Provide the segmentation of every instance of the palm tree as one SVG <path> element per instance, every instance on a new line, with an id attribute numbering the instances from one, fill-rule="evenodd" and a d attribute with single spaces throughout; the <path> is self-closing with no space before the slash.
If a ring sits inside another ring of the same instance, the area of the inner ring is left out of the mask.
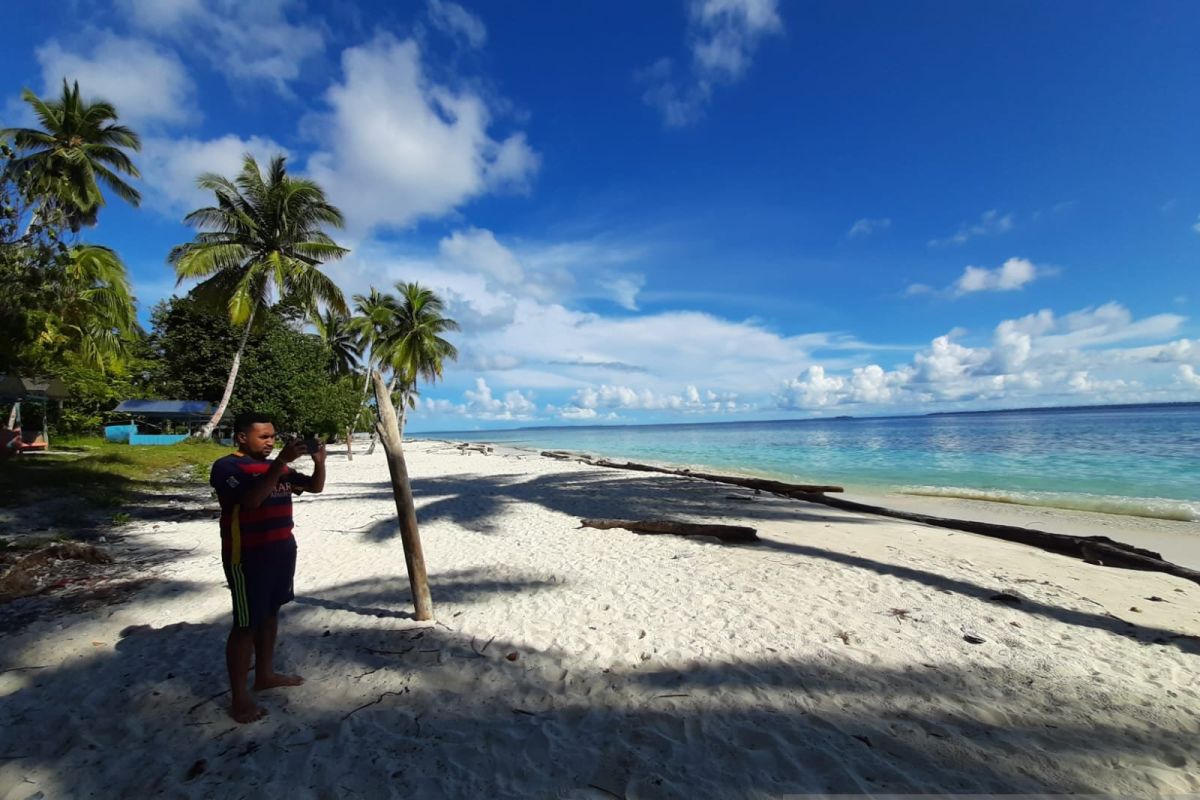
<path id="1" fill-rule="evenodd" d="M 20 155 L 8 167 L 16 175 L 28 175 L 41 194 L 60 204 L 66 213 L 72 230 L 95 223 L 98 211 L 106 202 L 99 183 L 135 207 L 140 203 L 140 193 L 123 180 L 121 175 L 139 178 L 140 173 L 124 150 L 139 151 L 141 146 L 139 136 L 131 129 L 116 122 L 119 116 L 113 104 L 100 100 L 89 102 L 81 98 L 78 81 L 71 86 L 64 79 L 61 97 L 56 100 L 43 100 L 26 88 L 21 98 L 32 107 L 41 125 L 41 129 L 13 128 L 0 131 L 0 137 L 10 138 Z M 38 215 L 36 208 L 30 226 Z"/>
<path id="2" fill-rule="evenodd" d="M 399 306 L 394 296 L 380 292 L 372 285 L 368 295 L 354 295 L 356 315 L 351 322 L 360 337 L 368 356 L 368 368 L 364 383 L 362 399 L 360 403 L 359 415 L 366 404 L 368 391 L 371 383 L 370 370 L 375 367 L 385 368 L 379 359 L 384 353 L 382 345 L 400 312 Z M 367 455 L 373 455 L 377 440 L 377 431 L 372 429 Z M 394 387 L 395 375 L 389 384 L 389 395 Z"/>
<path id="3" fill-rule="evenodd" d="M 318 267 L 324 262 L 341 258 L 348 252 L 323 231 L 322 226 L 343 227 L 342 213 L 327 201 L 323 190 L 314 181 L 289 176 L 284 155 L 273 157 L 264 176 L 253 156 L 246 155 L 241 172 L 232 180 L 210 173 L 199 176 L 198 187 L 215 193 L 216 205 L 192 211 L 183 221 L 200 229 L 193 241 L 174 247 L 167 260 L 174 266 L 178 280 L 203 279 L 195 290 L 203 301 L 224 303 L 232 323 L 244 327 L 221 401 L 199 435 L 207 438 L 224 414 L 233 390 L 241 359 L 257 310 L 275 297 L 292 300 L 314 309 L 319 303 L 339 314 L 349 314 L 341 290 Z"/>
<path id="4" fill-rule="evenodd" d="M 457 358 L 458 352 L 454 345 L 442 337 L 445 333 L 459 330 L 458 322 L 444 316 L 445 304 L 433 291 L 416 283 L 397 282 L 396 287 L 400 297 L 394 321 L 385 331 L 379 344 L 379 361 L 390 365 L 399 384 L 401 396 L 398 421 L 401 436 L 404 429 L 407 410 L 414 405 L 418 378 L 434 383 L 441 378 L 445 362 Z"/>
<path id="5" fill-rule="evenodd" d="M 323 312 L 311 314 L 311 320 L 318 335 L 330 350 L 333 356 L 330 369 L 331 377 L 338 377 L 356 374 L 359 358 L 363 355 L 364 345 L 357 332 L 350 317 L 327 309 Z"/>
<path id="6" fill-rule="evenodd" d="M 135 304 L 125 266 L 113 250 L 98 245 L 82 245 L 70 249 L 63 265 L 52 269 L 43 284 L 42 310 L 37 321 L 40 331 L 36 344 L 51 350 L 74 352 L 86 364 L 102 372 L 112 363 L 128 356 L 128 348 L 138 331 Z"/>
<path id="7" fill-rule="evenodd" d="M 417 620 L 432 619 L 433 611 L 410 480 L 402 447 L 403 423 L 407 405 L 414 397 L 418 378 L 434 381 L 441 377 L 445 362 L 457 357 L 457 350 L 442 334 L 459 329 L 455 321 L 444 316 L 444 302 L 433 292 L 415 283 L 396 283 L 400 298 L 399 302 L 385 303 L 393 312 L 389 321 L 381 327 L 379 337 L 372 352 L 372 363 L 391 367 L 394 381 L 399 381 L 402 401 L 400 411 L 396 411 L 392 399 L 392 385 L 385 384 L 382 374 L 373 366 L 368 370 L 374 385 L 378 417 L 376 427 L 385 450 Z"/>

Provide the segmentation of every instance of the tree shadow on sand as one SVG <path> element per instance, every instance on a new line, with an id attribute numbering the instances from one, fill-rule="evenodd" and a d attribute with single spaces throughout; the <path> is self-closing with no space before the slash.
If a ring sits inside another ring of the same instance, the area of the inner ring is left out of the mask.
<path id="1" fill-rule="evenodd" d="M 633 476 L 604 470 L 568 471 L 530 476 L 523 474 L 456 475 L 413 479 L 412 485 L 421 523 L 447 521 L 476 532 L 486 533 L 504 530 L 503 519 L 507 507 L 530 503 L 577 518 L 598 517 L 643 518 L 666 516 L 698 520 L 735 516 L 764 521 L 789 521 L 838 522 L 842 524 L 881 524 L 884 520 L 864 515 L 835 515 L 818 508 L 764 495 L 756 495 L 753 490 L 676 476 Z M 394 519 L 380 519 L 362 534 L 369 541 L 385 541 L 399 533 Z M 392 499 L 390 488 L 340 495 L 345 498 L 366 499 Z"/>
<path id="2" fill-rule="evenodd" d="M 598 665 L 579 654 L 524 648 L 497 632 L 457 630 L 454 625 L 330 626 L 330 608 L 300 605 L 287 613 L 280 658 L 307 671 L 306 686 L 261 697 L 272 714 L 263 722 L 239 727 L 225 717 L 221 656 L 226 620 L 127 629 L 117 646 L 31 674 L 0 700 L 0 790 L 8 791 L 27 778 L 64 796 L 147 796 L 158 792 L 196 796 L 261 796 L 291 791 L 294 796 L 729 797 L 816 792 L 1155 792 L 1155 787 L 1124 776 L 1118 763 L 1159 766 L 1136 773 L 1171 777 L 1167 788 L 1186 786 L 1187 740 L 1195 712 L 1147 707 L 1091 684 L 1045 690 L 1050 677 L 986 665 L 898 669 L 818 647 L 811 658 L 783 660 L 751 653 L 743 660 Z M 338 604 L 388 607 L 358 583 L 321 590 Z M 1113 712 L 1086 726 L 1063 721 L 1074 703 Z M 463 583 L 463 600 L 520 587 L 479 586 L 477 594 Z M 1011 697 L 1005 688 L 1021 682 L 1039 690 Z M 1102 720 L 1130 719 L 1126 728 Z"/>

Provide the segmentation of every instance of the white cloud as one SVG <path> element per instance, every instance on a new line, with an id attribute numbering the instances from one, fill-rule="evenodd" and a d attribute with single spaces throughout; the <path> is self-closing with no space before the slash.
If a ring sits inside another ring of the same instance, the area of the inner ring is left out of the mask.
<path id="1" fill-rule="evenodd" d="M 276 154 L 287 154 L 286 150 L 272 140 L 255 136 L 245 140 L 231 134 L 216 139 L 202 140 L 187 138 L 173 139 L 154 137 L 144 140 L 139 162 L 146 188 L 146 204 L 165 215 L 177 218 L 197 208 L 212 204 L 213 198 L 196 187 L 196 180 L 203 172 L 212 172 L 229 177 L 240 171 L 245 153 L 253 155 L 262 168 Z"/>
<path id="2" fill-rule="evenodd" d="M 644 102 L 660 111 L 666 125 L 678 128 L 699 120 L 709 102 L 714 86 L 735 83 L 743 78 L 761 41 L 765 36 L 782 33 L 783 27 L 776 0 L 690 0 L 688 12 L 691 64 L 677 80 L 672 60 L 664 57 L 637 75 L 647 87 L 643 95 Z"/>
<path id="3" fill-rule="evenodd" d="M 992 292 L 1017 291 L 1037 279 L 1055 273 L 1054 269 L 1037 266 L 1027 259 L 1021 258 L 1009 258 L 1001 266 L 991 269 L 968 265 L 962 274 L 952 285 L 941 291 L 936 290 L 927 284 L 915 283 L 908 286 L 904 295 L 911 296 L 932 294 L 950 298 L 956 298 L 979 292 Z"/>
<path id="4" fill-rule="evenodd" d="M 750 406 L 740 402 L 737 392 L 717 392 L 710 390 L 702 391 L 694 385 L 686 385 L 681 392 L 661 392 L 646 387 L 636 388 L 625 385 L 602 384 L 598 386 L 586 386 L 573 394 L 565 407 L 559 410 L 559 415 L 566 419 L 581 419 L 594 418 L 601 410 L 618 411 L 670 411 L 682 413 L 715 413 L 726 411 L 746 410 Z"/>
<path id="5" fill-rule="evenodd" d="M 1079 402 L 1079 398 L 1064 399 L 1071 395 L 1087 394 L 1087 402 L 1134 402 L 1179 399 L 1171 393 L 1171 376 L 1177 385 L 1189 386 L 1195 370 L 1189 361 L 1200 358 L 1200 344 L 1186 339 L 1158 345 L 1130 348 L 1113 347 L 1121 342 L 1170 335 L 1178 331 L 1183 318 L 1162 314 L 1138 320 L 1116 302 L 1057 316 L 1046 310 L 997 324 L 989 347 L 969 347 L 953 340 L 960 332 L 934 338 L 928 347 L 917 352 L 910 363 L 888 370 L 876 364 L 851 369 L 848 375 L 832 374 L 819 364 L 807 367 L 798 377 L 782 381 L 774 396 L 780 408 L 819 409 L 858 404 L 879 408 L 917 409 L 935 400 L 957 404 L 985 401 L 1007 405 L 1061 401 Z"/>
<path id="6" fill-rule="evenodd" d="M 503 398 L 495 398 L 484 378 L 480 377 L 476 379 L 476 389 L 464 391 L 466 402 L 466 413 L 474 416 L 495 419 L 529 419 L 536 410 L 536 406 L 532 400 L 532 394 L 528 396 L 517 390 L 506 391 Z"/>
<path id="7" fill-rule="evenodd" d="M 961 295 L 977 292 L 1013 291 L 1018 290 L 1039 277 L 1039 270 L 1030 260 L 1021 258 L 1009 258 L 999 267 L 992 269 L 970 266 L 966 267 L 963 274 L 954 285 L 954 294 Z"/>
<path id="8" fill-rule="evenodd" d="M 329 110 L 309 126 L 321 138 L 321 149 L 310 158 L 307 170 L 322 184 L 356 227 L 364 230 L 382 226 L 404 227 L 422 218 L 439 217 L 488 192 L 525 188 L 538 168 L 538 158 L 520 132 L 497 141 L 489 132 L 491 117 L 484 97 L 468 89 L 457 91 L 432 81 L 423 71 L 420 48 L 415 40 L 400 41 L 385 34 L 362 46 L 345 50 L 342 55 L 343 80 L 325 92 Z"/>
<path id="9" fill-rule="evenodd" d="M 972 238 L 983 236 L 992 236 L 1002 234 L 1010 231 L 1014 228 L 1013 213 L 1001 214 L 996 208 L 983 213 L 978 221 L 974 223 L 962 223 L 956 233 L 946 238 L 930 240 L 928 244 L 933 247 L 964 244 Z"/>
<path id="10" fill-rule="evenodd" d="M 319 25 L 290 22 L 289 12 L 293 6 L 300 7 L 294 0 L 256 0 L 250 3 L 239 0 L 117 0 L 118 6 L 133 25 L 148 33 L 169 39 L 209 60 L 212 66 L 232 81 L 259 80 L 272 84 L 279 92 L 288 93 L 287 83 L 297 78 L 304 62 L 321 54 L 324 49 L 324 35 Z"/>
<path id="11" fill-rule="evenodd" d="M 623 308 L 632 311 L 638 310 L 637 297 L 644 284 L 644 277 L 640 275 L 625 275 L 601 279 L 598 284 L 611 293 L 611 299 Z"/>
<path id="12" fill-rule="evenodd" d="M 875 219 L 865 218 L 861 218 L 854 223 L 846 235 L 850 238 L 864 238 L 889 229 L 892 222 L 890 218 L 881 218 Z"/>
<path id="13" fill-rule="evenodd" d="M 471 47 L 479 49 L 486 43 L 487 33 L 485 25 L 479 17 L 468 11 L 462 6 L 449 0 L 428 0 L 428 10 L 430 19 L 434 26 L 456 39 L 462 40 Z"/>
<path id="14" fill-rule="evenodd" d="M 135 126 L 157 123 L 175 124 L 193 121 L 197 116 L 193 103 L 194 86 L 183 65 L 174 54 L 160 49 L 145 40 L 121 37 L 109 32 L 101 32 L 90 38 L 95 44 L 86 56 L 76 47 L 65 48 L 55 39 L 51 39 L 34 51 L 42 72 L 43 95 L 58 96 L 63 80 L 78 81 L 83 95 L 91 99 L 104 99 L 114 104 L 122 120 Z"/>
<path id="15" fill-rule="evenodd" d="M 1186 386 L 1200 388 L 1200 374 L 1197 374 L 1196 370 L 1191 364 L 1182 364 L 1177 367 L 1177 377 L 1178 381 Z"/>
<path id="16" fill-rule="evenodd" d="M 1198 215 L 1196 223 L 1192 225 L 1192 230 L 1196 232 L 1196 233 L 1200 233 L 1200 215 Z"/>

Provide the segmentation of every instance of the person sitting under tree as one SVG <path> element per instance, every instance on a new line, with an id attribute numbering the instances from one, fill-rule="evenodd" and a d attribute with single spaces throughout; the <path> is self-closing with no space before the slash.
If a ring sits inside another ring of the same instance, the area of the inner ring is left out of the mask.
<path id="1" fill-rule="evenodd" d="M 235 419 L 234 440 L 238 450 L 213 462 L 209 482 L 217 492 L 221 509 L 222 562 L 232 598 L 233 624 L 225 648 L 232 700 L 230 714 L 239 723 L 253 722 L 268 713 L 254 702 L 246 687 L 253 653 L 255 660 L 254 691 L 302 684 L 302 677 L 275 673 L 273 662 L 280 607 L 294 599 L 293 585 L 297 548 L 293 534 L 292 493 L 322 492 L 325 481 L 325 447 L 319 444 L 312 450 L 300 439 L 287 442 L 273 461 L 269 459 L 276 442 L 276 432 L 269 416 L 244 412 Z M 291 468 L 290 463 L 307 452 L 315 464 L 311 477 Z"/>

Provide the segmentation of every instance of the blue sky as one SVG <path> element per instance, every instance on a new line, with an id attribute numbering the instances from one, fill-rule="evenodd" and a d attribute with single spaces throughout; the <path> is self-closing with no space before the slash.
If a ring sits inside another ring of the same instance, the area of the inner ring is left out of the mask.
<path id="1" fill-rule="evenodd" d="M 548 424 L 755 419 L 1087 403 L 1200 400 L 1197 260 L 1200 256 L 1200 6 L 1190 2 L 822 3 L 722 0 L 649 3 L 402 3 L 199 0 L 115 0 L 112 4 L 59 2 L 8 9 L 1 37 L 7 67 L 0 79 L 6 124 L 23 123 L 22 87 L 53 92 L 63 77 L 79 80 L 84 93 L 112 100 L 142 135 L 143 207 L 109 206 L 88 238 L 116 247 L 129 263 L 144 310 L 175 289 L 165 252 L 191 235 L 179 218 L 205 200 L 192 186 L 198 171 L 235 172 L 242 153 L 287 152 L 293 170 L 318 178 L 347 215 L 349 259 L 328 269 L 350 294 L 415 279 L 442 291 L 462 326 L 461 357 L 423 397 L 414 430 Z"/>

